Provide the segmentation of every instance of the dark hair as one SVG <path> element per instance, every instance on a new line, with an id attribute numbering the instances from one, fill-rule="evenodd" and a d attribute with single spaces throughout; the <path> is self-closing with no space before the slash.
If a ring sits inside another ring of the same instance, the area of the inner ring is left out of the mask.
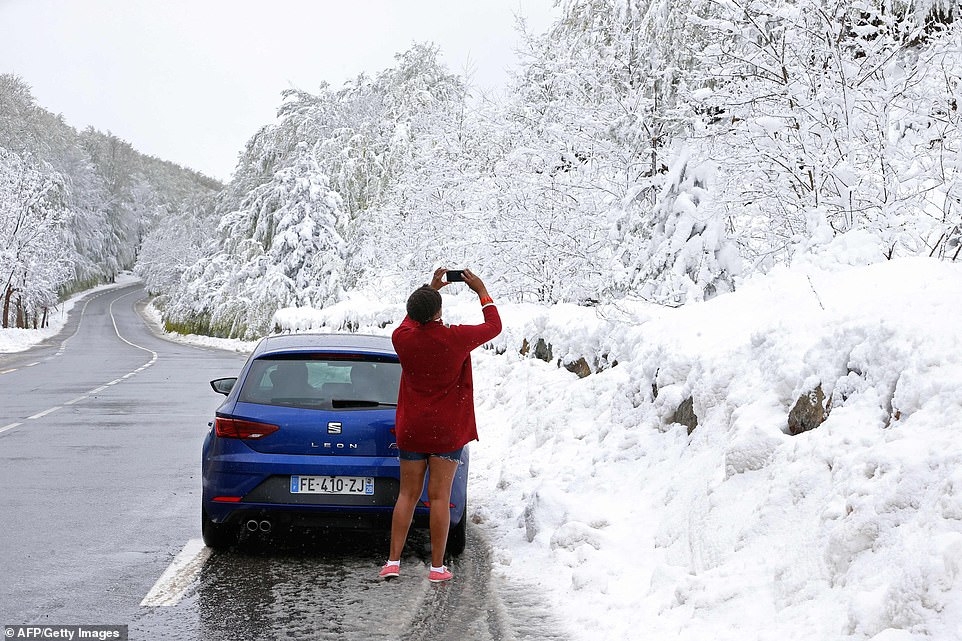
<path id="1" fill-rule="evenodd" d="M 442 304 L 440 293 L 429 285 L 423 285 L 412 293 L 408 299 L 406 307 L 408 316 L 413 320 L 423 324 L 430 322 L 440 309 Z"/>

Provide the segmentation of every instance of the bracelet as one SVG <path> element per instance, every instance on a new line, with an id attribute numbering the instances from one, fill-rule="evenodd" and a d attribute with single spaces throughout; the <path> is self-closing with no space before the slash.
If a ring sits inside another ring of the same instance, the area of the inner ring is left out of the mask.
<path id="1" fill-rule="evenodd" d="M 494 303 L 493 299 L 489 296 L 485 296 L 485 297 L 480 298 L 480 304 L 483 306 Z"/>

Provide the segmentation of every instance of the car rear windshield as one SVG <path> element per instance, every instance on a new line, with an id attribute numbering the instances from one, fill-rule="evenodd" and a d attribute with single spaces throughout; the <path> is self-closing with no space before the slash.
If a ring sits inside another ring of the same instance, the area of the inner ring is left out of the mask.
<path id="1" fill-rule="evenodd" d="M 262 404 L 320 408 L 372 408 L 396 405 L 401 371 L 401 365 L 395 361 L 373 359 L 369 357 L 325 356 L 321 355 L 312 357 L 259 358 L 252 363 L 239 395 L 239 401 Z"/>

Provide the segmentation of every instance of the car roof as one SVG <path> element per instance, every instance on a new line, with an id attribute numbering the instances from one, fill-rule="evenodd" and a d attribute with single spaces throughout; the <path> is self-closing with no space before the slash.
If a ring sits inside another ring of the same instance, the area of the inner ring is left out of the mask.
<path id="1" fill-rule="evenodd" d="M 340 352 L 347 351 L 352 351 L 360 353 L 396 354 L 390 337 L 377 335 L 344 333 L 293 333 L 267 336 L 259 341 L 251 357 L 260 357 L 276 353 L 309 352 L 323 350 L 328 350 Z"/>

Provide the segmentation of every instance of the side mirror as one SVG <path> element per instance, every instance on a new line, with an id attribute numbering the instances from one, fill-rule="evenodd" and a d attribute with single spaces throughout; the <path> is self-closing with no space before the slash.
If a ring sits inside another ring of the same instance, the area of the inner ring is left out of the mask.
<path id="1" fill-rule="evenodd" d="M 229 377 L 225 378 L 221 378 L 210 381 L 210 385 L 215 392 L 225 395 L 228 395 L 232 390 L 237 380 L 237 377 Z"/>

